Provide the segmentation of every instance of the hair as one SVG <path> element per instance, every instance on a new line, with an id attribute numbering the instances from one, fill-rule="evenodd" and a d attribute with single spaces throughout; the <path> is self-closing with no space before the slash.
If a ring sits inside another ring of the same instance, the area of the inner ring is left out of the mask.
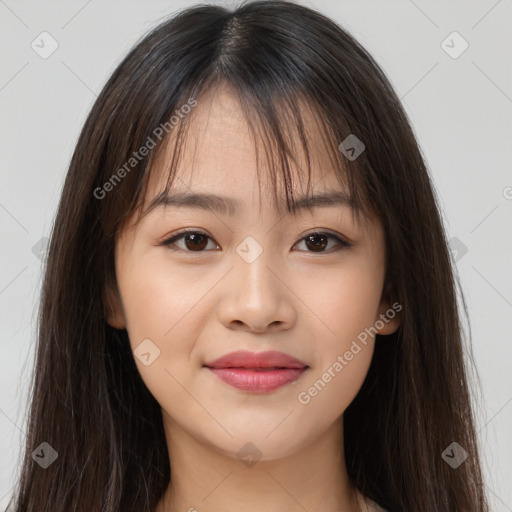
<path id="1" fill-rule="evenodd" d="M 116 238 L 135 212 L 141 219 L 148 181 L 158 154 L 172 136 L 177 142 L 165 192 L 170 188 L 187 129 L 194 118 L 193 110 L 169 131 L 169 120 L 176 110 L 222 85 L 237 96 L 257 146 L 264 148 L 275 188 L 282 177 L 288 208 L 294 208 L 289 164 L 296 161 L 297 149 L 290 141 L 299 140 L 309 167 L 311 150 L 304 117 L 305 107 L 313 112 L 341 183 L 348 185 L 354 214 L 362 219 L 377 214 L 386 235 L 386 293 L 403 306 L 400 327 L 384 341 L 377 335 L 373 358 L 362 388 L 344 413 L 344 448 L 349 479 L 360 492 L 391 512 L 488 512 L 471 401 L 470 375 L 456 290 L 459 286 L 431 179 L 409 121 L 387 77 L 369 53 L 340 25 L 313 9 L 289 1 L 253 1 L 230 8 L 200 4 L 174 13 L 138 41 L 116 68 L 93 105 L 80 134 L 65 179 L 47 251 L 37 327 L 36 358 L 30 388 L 26 444 L 13 502 L 15 512 L 82 512 L 153 511 L 170 482 L 171 474 L 160 405 L 148 390 L 137 371 L 126 330 L 112 328 L 106 320 L 108 290 L 116 290 L 114 255 Z M 442 459 L 443 451 L 456 440 L 470 456 L 455 470 Z M 31 455 L 44 440 L 58 452 L 58 460 L 43 470 Z M 352 133 L 365 144 L 365 150 L 355 159 L 346 158 L 338 146 Z M 150 139 L 155 147 L 128 171 L 126 164 Z"/>

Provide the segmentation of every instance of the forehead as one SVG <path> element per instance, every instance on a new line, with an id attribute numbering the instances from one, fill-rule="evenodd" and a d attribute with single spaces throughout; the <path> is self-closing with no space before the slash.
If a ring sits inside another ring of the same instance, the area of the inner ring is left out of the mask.
<path id="1" fill-rule="evenodd" d="M 177 132 L 172 132 L 152 165 L 145 201 L 146 206 L 165 188 L 166 182 L 172 182 L 171 189 L 181 193 L 191 192 L 227 195 L 240 198 L 245 201 L 249 193 L 258 194 L 264 201 L 272 197 L 284 200 L 283 163 L 279 158 L 275 141 L 265 125 L 251 116 L 250 124 L 235 94 L 225 86 L 220 87 L 200 97 L 187 124 L 182 144 L 177 145 Z M 311 181 L 309 186 L 314 191 L 339 191 L 348 196 L 348 190 L 330 155 L 325 136 L 308 105 L 302 102 L 300 114 L 304 123 L 304 134 L 309 149 Z M 290 166 L 287 173 L 287 179 L 292 185 L 294 197 L 303 197 L 308 186 L 308 160 L 298 128 L 289 117 L 289 112 L 283 111 L 279 122 L 285 129 L 280 131 L 289 156 L 288 161 Z"/>

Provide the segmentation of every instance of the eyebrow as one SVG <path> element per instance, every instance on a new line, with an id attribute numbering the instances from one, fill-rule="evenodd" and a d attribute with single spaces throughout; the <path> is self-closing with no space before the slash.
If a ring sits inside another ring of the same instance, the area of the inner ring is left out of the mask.
<path id="1" fill-rule="evenodd" d="M 167 195 L 163 193 L 155 197 L 150 203 L 144 215 L 148 214 L 155 209 L 170 206 L 214 211 L 226 215 L 233 216 L 240 207 L 241 202 L 235 199 L 214 194 L 193 193 L 183 192 L 175 192 Z M 310 209 L 318 207 L 335 207 L 344 206 L 353 207 L 353 202 L 350 196 L 346 192 L 340 191 L 328 191 L 309 196 L 303 196 L 297 199 L 292 207 L 289 211 L 295 215 L 298 210 Z"/>

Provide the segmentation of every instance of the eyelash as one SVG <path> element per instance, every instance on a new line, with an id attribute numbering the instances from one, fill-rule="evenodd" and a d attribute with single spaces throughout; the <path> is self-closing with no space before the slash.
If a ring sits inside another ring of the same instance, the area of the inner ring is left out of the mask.
<path id="1" fill-rule="evenodd" d="M 205 236 L 211 240 L 214 240 L 208 235 L 201 231 L 188 229 L 184 229 L 176 233 L 169 238 L 161 242 L 161 245 L 165 246 L 169 249 L 175 251 L 181 251 L 191 253 L 197 253 L 208 252 L 207 250 L 199 251 L 194 251 L 173 247 L 172 244 L 188 234 L 197 234 Z M 339 244 L 341 246 L 334 250 L 320 251 L 316 253 L 313 251 L 302 251 L 314 254 L 330 254 L 337 251 L 350 248 L 354 246 L 354 244 L 349 243 L 342 239 L 338 236 L 330 232 L 318 231 L 314 231 L 309 233 L 308 233 L 297 242 L 305 241 L 308 236 L 317 235 L 326 236 L 335 239 Z"/>

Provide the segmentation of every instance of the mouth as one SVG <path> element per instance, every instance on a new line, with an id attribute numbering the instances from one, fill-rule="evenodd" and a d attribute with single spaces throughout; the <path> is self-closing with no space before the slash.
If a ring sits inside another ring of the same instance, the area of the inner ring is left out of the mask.
<path id="1" fill-rule="evenodd" d="M 276 390 L 297 381 L 305 373 L 309 366 L 293 356 L 277 351 L 268 351 L 257 353 L 246 351 L 235 351 L 227 354 L 213 361 L 203 365 L 210 372 L 224 382 L 240 390 L 253 393 L 264 393 Z"/>
<path id="2" fill-rule="evenodd" d="M 302 361 L 292 356 L 282 352 L 274 351 L 268 351 L 256 353 L 248 351 L 235 351 L 227 354 L 213 361 L 205 363 L 205 366 L 212 368 L 240 368 L 254 370 L 298 369 L 305 368 L 307 365 Z"/>
<path id="3" fill-rule="evenodd" d="M 298 381 L 310 366 L 305 366 L 301 368 L 275 367 L 257 368 L 233 367 L 216 368 L 205 366 L 211 373 L 225 383 L 239 390 L 251 393 L 266 393 L 277 390 L 283 387 Z"/>
<path id="4" fill-rule="evenodd" d="M 258 367 L 233 366 L 212 366 L 204 365 L 204 367 L 213 369 L 232 370 L 246 370 L 258 372 L 271 371 L 280 370 L 299 369 L 303 369 L 308 368 L 308 366 L 298 367 Z"/>

